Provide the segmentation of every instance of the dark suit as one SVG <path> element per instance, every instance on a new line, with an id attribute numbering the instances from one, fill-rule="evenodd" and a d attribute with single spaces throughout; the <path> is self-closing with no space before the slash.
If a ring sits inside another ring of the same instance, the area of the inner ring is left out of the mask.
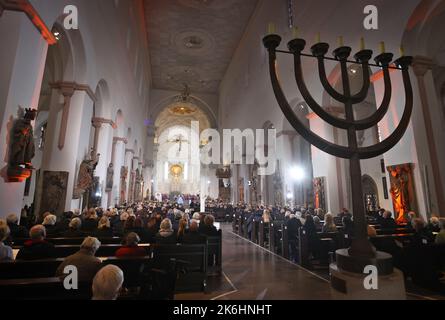
<path id="1" fill-rule="evenodd" d="M 55 257 L 55 253 L 54 246 L 52 243 L 47 242 L 43 240 L 32 240 L 25 242 L 24 246 L 20 249 L 17 255 L 16 260 L 32 260 L 47 259 Z"/>

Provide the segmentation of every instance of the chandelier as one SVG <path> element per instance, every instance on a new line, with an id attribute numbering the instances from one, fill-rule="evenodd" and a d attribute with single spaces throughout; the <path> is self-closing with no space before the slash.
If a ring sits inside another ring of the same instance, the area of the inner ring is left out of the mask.
<path id="1" fill-rule="evenodd" d="M 170 108 L 169 107 L 170 112 L 176 115 L 190 115 L 196 112 L 196 108 L 195 104 L 191 101 L 190 93 L 190 89 L 188 85 L 184 84 L 184 89 L 182 93 L 176 97 Z"/>

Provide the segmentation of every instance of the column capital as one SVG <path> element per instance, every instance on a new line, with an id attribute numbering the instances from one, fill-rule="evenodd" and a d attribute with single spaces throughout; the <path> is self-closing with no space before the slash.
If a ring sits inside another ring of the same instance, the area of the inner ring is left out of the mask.
<path id="1" fill-rule="evenodd" d="M 328 112 L 335 115 L 344 115 L 344 108 L 335 106 L 326 106 L 328 107 L 324 107 L 323 109 Z M 309 120 L 313 119 L 318 118 L 318 115 L 314 112 L 312 112 L 308 114 L 307 113 L 306 118 Z"/>
<path id="2" fill-rule="evenodd" d="M 86 92 L 93 102 L 97 102 L 97 99 L 94 93 L 91 88 L 87 85 L 83 84 L 79 84 L 75 82 L 68 82 L 58 81 L 56 82 L 50 83 L 50 87 L 54 89 L 59 89 L 64 96 L 71 96 L 73 95 L 75 91 L 82 91 Z"/>
<path id="3" fill-rule="evenodd" d="M 123 142 L 125 144 L 129 143 L 128 142 L 128 140 L 126 138 L 122 137 L 113 137 L 113 144 L 116 144 L 118 142 Z"/>
<path id="4" fill-rule="evenodd" d="M 134 154 L 135 153 L 133 149 L 125 149 L 125 153 L 130 153 Z"/>
<path id="5" fill-rule="evenodd" d="M 103 123 L 104 124 L 108 124 L 111 125 L 112 128 L 115 129 L 117 128 L 117 126 L 115 122 L 109 119 L 102 118 L 98 117 L 93 117 L 92 120 L 92 125 L 95 127 L 101 127 Z"/>
<path id="6" fill-rule="evenodd" d="M 422 56 L 415 56 L 413 60 L 412 66 L 413 68 L 414 74 L 418 77 L 423 77 L 426 73 L 427 71 L 432 69 L 432 68 L 435 64 L 433 60 L 430 58 Z"/>

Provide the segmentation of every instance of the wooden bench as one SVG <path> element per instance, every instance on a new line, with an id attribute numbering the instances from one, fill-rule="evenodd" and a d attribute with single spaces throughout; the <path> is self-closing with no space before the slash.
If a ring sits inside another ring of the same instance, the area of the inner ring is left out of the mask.
<path id="1" fill-rule="evenodd" d="M 222 272 L 222 232 L 220 229 L 218 232 L 218 236 L 214 237 L 207 237 L 208 255 L 208 267 L 209 265 L 208 272 L 210 274 L 214 274 L 212 273 L 221 274 Z"/>
<path id="2" fill-rule="evenodd" d="M 84 240 L 86 236 L 84 237 L 78 237 L 72 238 L 66 237 L 50 238 L 46 238 L 46 242 L 47 241 L 54 244 L 55 245 L 80 245 Z M 120 237 L 111 237 L 109 238 L 98 238 L 98 239 L 103 245 L 108 244 L 121 244 L 122 242 L 122 238 Z M 19 246 L 23 246 L 25 242 L 30 240 L 31 239 L 23 238 L 16 238 L 18 239 L 14 239 L 12 245 L 17 247 Z"/>
<path id="3" fill-rule="evenodd" d="M 206 291 L 207 287 L 207 282 L 206 282 L 208 266 L 208 248 L 207 244 L 190 244 L 184 245 L 180 244 L 172 245 L 161 245 L 155 244 L 153 247 L 153 252 L 154 266 L 162 270 L 164 268 L 169 265 L 172 259 L 184 264 L 184 273 L 177 279 L 176 290 L 179 292 Z"/>
<path id="4" fill-rule="evenodd" d="M 91 283 L 79 283 L 77 290 L 66 290 L 63 285 L 63 280 L 57 277 L 48 277 L 46 278 L 20 279 L 0 280 L 0 299 L 9 300 L 90 300 L 92 296 Z"/>
<path id="5" fill-rule="evenodd" d="M 64 258 L 69 256 L 79 251 L 80 249 L 80 245 L 55 245 L 54 248 L 54 254 L 55 254 L 54 258 Z M 101 245 L 97 251 L 96 254 L 97 257 L 113 257 L 118 249 L 123 246 L 119 244 L 107 244 L 105 245 Z M 142 244 L 138 246 L 145 247 L 147 251 L 147 255 L 149 254 L 149 250 L 150 244 Z M 12 247 L 17 250 L 21 247 Z"/>
<path id="6" fill-rule="evenodd" d="M 30 261 L 18 260 L 14 261 L 0 262 L 0 279 L 19 279 L 42 278 L 53 277 L 55 274 L 57 269 L 64 259 L 60 258 L 58 259 L 54 259 L 34 260 Z"/>

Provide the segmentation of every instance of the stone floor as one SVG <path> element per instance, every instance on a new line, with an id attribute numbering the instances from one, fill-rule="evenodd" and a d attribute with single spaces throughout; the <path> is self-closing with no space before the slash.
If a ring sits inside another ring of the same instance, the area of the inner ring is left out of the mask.
<path id="1" fill-rule="evenodd" d="M 223 235 L 223 276 L 209 277 L 208 282 L 209 293 L 199 293 L 177 294 L 174 299 L 179 300 L 306 300 L 331 299 L 329 277 L 328 272 L 318 270 L 313 272 L 305 269 L 246 240 L 231 232 L 231 225 L 222 223 Z M 425 292 L 418 292 L 414 293 L 408 292 L 406 298 L 411 300 L 424 299 L 445 299 L 443 297 Z"/>

